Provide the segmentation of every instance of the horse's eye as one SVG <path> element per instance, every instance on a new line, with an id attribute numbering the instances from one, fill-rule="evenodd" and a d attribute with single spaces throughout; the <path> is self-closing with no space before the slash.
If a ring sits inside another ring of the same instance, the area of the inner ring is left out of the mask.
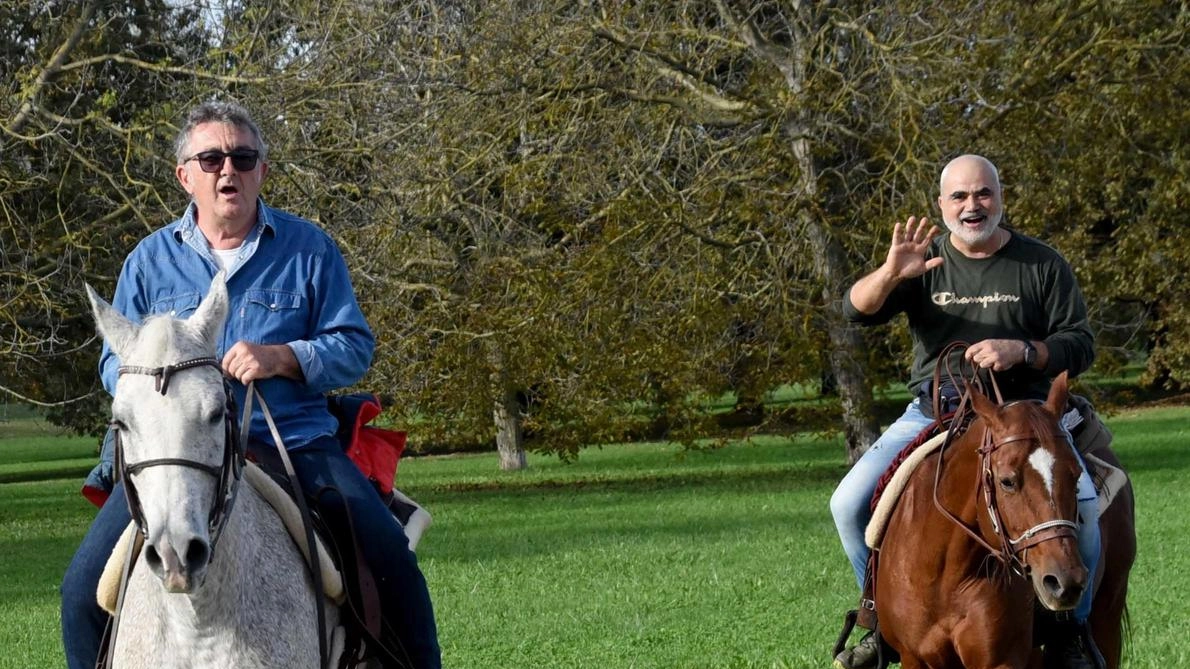
<path id="1" fill-rule="evenodd" d="M 209 424 L 215 425 L 219 424 L 224 418 L 224 414 L 221 409 L 211 413 L 208 417 Z"/>
<path id="2" fill-rule="evenodd" d="M 999 479 L 999 484 L 1002 489 L 1007 492 L 1013 492 L 1016 488 L 1015 478 L 1011 476 L 1004 476 Z"/>

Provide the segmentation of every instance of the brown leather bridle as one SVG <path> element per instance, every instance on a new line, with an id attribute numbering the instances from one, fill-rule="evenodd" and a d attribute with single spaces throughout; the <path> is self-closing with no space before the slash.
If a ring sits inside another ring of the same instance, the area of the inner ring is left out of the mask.
<path id="1" fill-rule="evenodd" d="M 990 429 L 985 428 L 982 445 L 979 449 L 981 477 L 980 485 L 983 490 L 987 512 L 991 520 L 994 532 L 1000 538 L 1001 548 L 996 554 L 998 559 L 1014 566 L 1018 573 L 1024 573 L 1027 569 L 1023 556 L 1028 549 L 1046 541 L 1066 537 L 1077 538 L 1077 524 L 1069 520 L 1058 518 L 1043 521 L 1024 531 L 1015 539 L 1009 537 L 996 499 L 996 488 L 990 460 L 993 453 L 1006 445 L 1041 441 L 1042 427 L 1033 419 L 1032 430 L 1026 433 L 1014 434 L 994 441 Z M 1056 430 L 1050 433 L 1054 439 L 1066 440 L 1066 435 Z"/>
<path id="2" fill-rule="evenodd" d="M 234 401 L 226 380 L 224 380 L 225 408 L 225 435 L 222 462 L 217 466 L 185 458 L 158 458 L 129 463 L 124 456 L 120 435 L 123 425 L 114 420 L 110 423 L 115 437 L 116 469 L 124 483 L 129 512 L 144 537 L 148 538 L 148 528 L 139 498 L 131 475 L 153 467 L 178 466 L 199 470 L 212 476 L 217 482 L 215 501 L 208 516 L 211 555 L 213 560 L 216 543 L 225 526 L 234 504 L 245 461 L 240 435 L 236 428 Z M 203 357 L 189 360 L 177 364 L 154 368 L 133 366 L 120 366 L 117 374 L 147 375 L 156 377 L 155 389 L 163 395 L 167 392 L 172 374 L 197 367 L 210 366 L 221 372 L 221 365 L 215 357 Z"/>
<path id="3" fill-rule="evenodd" d="M 984 391 L 978 375 L 974 369 L 970 376 L 955 384 L 961 391 L 960 402 L 953 416 L 944 441 L 938 451 L 933 495 L 936 508 L 996 558 L 1022 576 L 1029 571 L 1024 557 L 1028 549 L 1046 541 L 1068 537 L 1077 538 L 1077 524 L 1069 520 L 1057 518 L 1043 521 L 1030 528 L 1014 539 L 1005 534 L 1005 524 L 996 500 L 994 475 L 991 466 L 991 455 L 1008 444 L 1039 442 L 1048 428 L 1034 417 L 1030 420 L 1031 428 L 1028 432 L 1013 434 L 998 440 L 994 439 L 990 428 L 985 426 L 981 445 L 978 451 L 980 457 L 978 486 L 985 501 L 985 508 L 1000 544 L 999 548 L 994 547 L 977 529 L 971 527 L 944 506 L 938 496 L 944 455 L 953 440 L 966 431 L 970 422 L 970 393 Z M 935 368 L 933 406 L 936 418 L 942 415 L 937 389 L 941 386 L 944 366 L 952 382 L 962 376 L 955 374 L 950 364 L 950 352 L 968 347 L 967 342 L 954 342 L 944 349 Z M 1005 403 L 994 374 L 988 376 L 998 405 L 1007 406 L 1026 400 Z M 1067 440 L 1067 435 L 1058 430 L 1050 433 L 1056 438 Z"/>
<path id="4" fill-rule="evenodd" d="M 991 455 L 1006 445 L 1041 441 L 1042 430 L 1034 419 L 1031 431 L 1011 435 L 997 440 L 993 436 L 990 428 L 985 427 L 982 437 L 982 444 L 977 451 L 980 457 L 978 486 L 984 499 L 986 512 L 991 520 L 993 531 L 999 539 L 1000 547 L 995 547 L 975 528 L 971 527 L 942 504 L 938 494 L 946 449 L 957 435 L 965 431 L 966 426 L 958 427 L 965 422 L 962 417 L 969 412 L 969 393 L 973 392 L 969 387 L 964 393 L 944 442 L 939 450 L 933 495 L 936 508 L 988 551 L 995 558 L 1023 577 L 1029 570 L 1024 557 L 1028 549 L 1046 541 L 1068 537 L 1077 538 L 1077 524 L 1069 520 L 1058 518 L 1043 521 L 1024 531 L 1016 538 L 1009 537 L 1005 532 L 1006 527 L 996 499 L 994 477 L 991 465 Z M 1067 436 L 1059 431 L 1053 431 L 1052 436 L 1065 440 Z"/>

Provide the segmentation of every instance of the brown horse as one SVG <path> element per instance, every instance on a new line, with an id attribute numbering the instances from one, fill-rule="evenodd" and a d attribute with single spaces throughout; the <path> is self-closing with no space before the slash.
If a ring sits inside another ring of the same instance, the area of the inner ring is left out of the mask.
<path id="1" fill-rule="evenodd" d="M 967 669 L 1041 667 L 1042 657 L 1033 639 L 1035 602 L 1052 611 L 1072 611 L 1086 587 L 1099 580 L 1091 621 L 1092 633 L 1110 668 L 1118 667 L 1121 654 L 1128 572 L 1135 556 L 1132 490 L 1127 486 L 1101 516 L 1103 554 L 1098 575 L 1089 575 L 1079 556 L 1076 535 L 1078 462 L 1058 422 L 1068 398 L 1065 373 L 1055 381 L 1045 404 L 1027 401 L 999 405 L 975 392 L 969 398 L 976 416 L 966 431 L 918 467 L 890 519 L 879 554 L 875 587 L 882 636 L 899 653 L 905 669 L 963 667 Z M 1115 457 L 1105 445 L 1096 456 L 1119 467 Z"/>

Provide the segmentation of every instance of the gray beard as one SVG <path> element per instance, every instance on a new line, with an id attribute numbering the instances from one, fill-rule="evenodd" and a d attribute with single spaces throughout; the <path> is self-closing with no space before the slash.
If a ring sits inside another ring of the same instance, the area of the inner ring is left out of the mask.
<path id="1" fill-rule="evenodd" d="M 990 217 L 986 220 L 983 228 L 978 231 L 973 231 L 965 227 L 961 221 L 945 221 L 947 227 L 952 234 L 960 239 L 969 246 L 979 246 L 988 241 L 996 232 L 999 228 L 1002 217 L 999 215 L 995 217 Z"/>

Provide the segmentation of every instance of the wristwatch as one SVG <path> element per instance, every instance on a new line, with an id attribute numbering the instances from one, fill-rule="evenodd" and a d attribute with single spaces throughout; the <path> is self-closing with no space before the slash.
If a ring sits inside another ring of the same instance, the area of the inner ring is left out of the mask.
<path id="1" fill-rule="evenodd" d="M 1037 350 L 1030 340 L 1023 340 L 1025 348 L 1023 362 L 1027 367 L 1033 367 L 1037 359 Z"/>

